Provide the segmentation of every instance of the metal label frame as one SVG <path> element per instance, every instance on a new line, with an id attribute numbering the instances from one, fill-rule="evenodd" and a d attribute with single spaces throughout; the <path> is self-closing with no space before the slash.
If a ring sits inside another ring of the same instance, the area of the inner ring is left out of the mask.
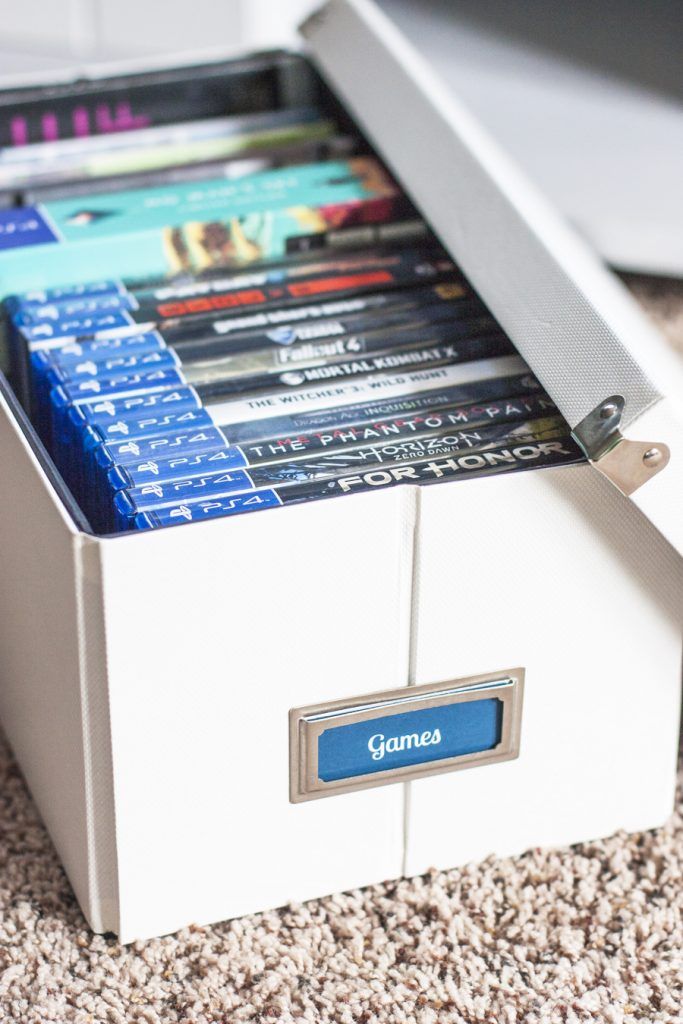
<path id="1" fill-rule="evenodd" d="M 351 792 L 514 759 L 519 756 L 525 669 L 517 668 L 443 682 L 403 687 L 345 699 L 293 708 L 289 713 L 290 749 L 290 802 L 295 803 Z M 318 739 L 323 732 L 334 724 L 341 726 L 374 719 L 390 714 L 439 707 L 483 699 L 493 695 L 503 703 L 501 740 L 494 748 L 485 751 L 451 757 L 416 765 L 397 767 L 344 779 L 325 782 L 318 777 Z"/>

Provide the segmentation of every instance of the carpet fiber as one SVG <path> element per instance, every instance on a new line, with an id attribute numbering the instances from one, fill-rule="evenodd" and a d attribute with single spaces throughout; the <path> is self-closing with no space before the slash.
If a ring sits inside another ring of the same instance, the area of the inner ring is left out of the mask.
<path id="1" fill-rule="evenodd" d="M 229 1024 L 241 1022 L 338 1022 L 342 1024 L 567 1024 L 683 1021 L 683 820 L 681 805 L 666 828 L 635 836 L 624 835 L 555 852 L 531 851 L 518 858 L 493 861 L 378 886 L 208 928 L 188 928 L 172 936 L 122 948 L 115 939 L 90 934 L 8 749 L 0 740 L 0 1021 L 12 1024 Z M 634 278 L 629 284 L 683 349 L 683 288 Z"/>
<path id="2" fill-rule="evenodd" d="M 21 1024 L 132 1024 L 324 1021 L 352 1024 L 379 1022 L 526 1024 L 566 1022 L 675 1022 L 683 1019 L 683 819 L 680 810 L 666 828 L 636 836 L 623 835 L 557 852 L 532 851 L 516 859 L 493 860 L 460 869 L 378 886 L 208 928 L 187 928 L 175 935 L 127 947 L 89 932 L 15 766 L 4 746 L 0 751 L 0 1020 Z"/>

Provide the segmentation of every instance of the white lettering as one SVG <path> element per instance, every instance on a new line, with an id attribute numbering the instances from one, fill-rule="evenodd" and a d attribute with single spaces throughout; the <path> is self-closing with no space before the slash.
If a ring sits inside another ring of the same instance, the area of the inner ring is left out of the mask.
<path id="1" fill-rule="evenodd" d="M 374 761 L 383 760 L 385 753 L 393 753 L 411 749 L 440 744 L 442 739 L 439 728 L 432 730 L 425 730 L 421 734 L 413 733 L 385 738 L 384 734 L 374 734 L 368 741 L 368 749 Z"/>

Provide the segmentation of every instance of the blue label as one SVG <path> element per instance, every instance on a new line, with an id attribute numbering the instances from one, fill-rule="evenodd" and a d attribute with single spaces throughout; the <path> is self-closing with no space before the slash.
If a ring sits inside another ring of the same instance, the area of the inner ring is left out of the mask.
<path id="1" fill-rule="evenodd" d="M 104 447 L 111 462 L 127 466 L 149 458 L 159 459 L 170 456 L 179 450 L 189 452 L 220 449 L 226 446 L 225 438 L 219 429 L 210 426 L 202 427 L 202 421 L 198 420 L 198 427 L 193 425 L 191 430 L 164 433 L 118 442 L 107 442 Z M 209 422 L 208 418 L 203 422 Z"/>
<path id="2" fill-rule="evenodd" d="M 101 281 L 81 283 L 60 287 L 29 291 L 14 297 L 14 308 L 28 308 L 54 302 L 62 302 L 76 297 L 94 295 L 100 295 L 112 292 L 125 292 L 125 286 L 121 280 L 105 280 Z"/>
<path id="3" fill-rule="evenodd" d="M 93 404 L 83 406 L 84 413 L 88 421 L 93 424 L 106 424 L 112 421 L 139 418 L 147 411 L 168 408 L 178 412 L 194 408 L 201 408 L 201 400 L 192 388 L 179 388 L 159 391 L 123 398 L 114 398 L 99 400 Z M 113 436 L 130 436 L 131 431 L 118 426 Z M 153 427 L 150 421 L 148 432 L 152 431 Z"/>
<path id="4" fill-rule="evenodd" d="M 99 359 L 80 358 L 56 363 L 56 369 L 52 371 L 54 382 L 73 382 L 84 379 L 96 377 L 100 379 L 111 377 L 126 372 L 147 372 L 162 368 L 166 369 L 176 367 L 179 362 L 173 350 L 154 348 L 147 352 L 126 354 Z"/>
<path id="5" fill-rule="evenodd" d="M 12 318 L 15 325 L 23 327 L 33 326 L 44 321 L 63 321 L 77 317 L 100 315 L 113 310 L 128 309 L 135 308 L 136 303 L 133 297 L 127 294 L 115 293 L 107 293 L 101 296 L 75 298 L 59 303 L 48 303 L 37 306 L 22 306 L 17 309 Z"/>
<path id="6" fill-rule="evenodd" d="M 162 410 L 146 416 L 144 409 L 137 419 L 132 416 L 110 424 L 103 420 L 99 426 L 99 432 L 102 440 L 114 442 L 123 441 L 128 446 L 131 440 L 140 441 L 147 437 L 169 433 L 177 429 L 213 426 L 213 420 L 210 414 L 203 408 L 198 397 L 193 407 L 182 407 L 178 412 Z M 135 455 L 144 456 L 148 452 L 140 446 L 138 451 L 128 447 Z M 112 448 L 112 453 L 116 458 L 116 449 Z"/>
<path id="7" fill-rule="evenodd" d="M 183 502 L 200 500 L 209 501 L 214 497 L 219 498 L 230 495 L 234 492 L 242 492 L 254 489 L 251 478 L 244 470 L 237 469 L 220 473 L 209 476 L 187 477 L 172 480 L 158 481 L 131 488 L 128 494 L 137 511 Z"/>
<path id="8" fill-rule="evenodd" d="M 244 455 L 239 448 L 225 446 L 225 442 L 219 450 L 199 451 L 192 452 L 183 448 L 183 454 L 172 457 L 132 462 L 125 467 L 132 486 L 141 487 L 152 481 L 164 482 L 195 477 L 208 473 L 218 473 L 224 470 L 239 469 L 247 465 Z"/>
<path id="9" fill-rule="evenodd" d="M 179 504 L 171 507 L 161 508 L 149 513 L 138 513 L 130 525 L 137 529 L 146 529 L 239 514 L 277 506 L 282 504 L 276 492 L 271 489 L 265 489 L 256 492 L 237 495 L 219 500 L 199 502 L 195 504 Z"/>
<path id="10" fill-rule="evenodd" d="M 46 320 L 20 328 L 22 335 L 33 347 L 56 339 L 87 336 L 98 332 L 131 327 L 133 321 L 125 309 L 89 317 L 78 317 L 53 321 Z"/>
<path id="11" fill-rule="evenodd" d="M 121 398 L 132 392 L 158 391 L 164 388 L 178 388 L 186 384 L 183 374 L 174 369 L 162 369 L 151 370 L 147 369 L 137 373 L 121 374 L 105 377 L 91 376 L 66 383 L 62 389 L 71 402 L 93 403 L 106 397 L 113 399 Z"/>
<path id="12" fill-rule="evenodd" d="M 161 335 L 156 332 L 144 332 L 146 333 L 117 337 L 105 338 L 88 341 L 69 341 L 59 348 L 49 350 L 50 359 L 54 364 L 65 368 L 75 365 L 84 360 L 99 362 L 111 357 L 116 353 L 127 353 L 136 354 L 158 350 L 166 349 L 166 344 Z"/>
<path id="13" fill-rule="evenodd" d="M 491 750 L 500 742 L 502 733 L 503 702 L 495 697 L 388 715 L 371 720 L 329 727 L 318 738 L 318 775 L 321 781 L 329 782 Z"/>
<path id="14" fill-rule="evenodd" d="M 0 210 L 0 251 L 16 248 L 59 242 L 59 237 L 42 214 L 38 208 L 25 207 Z"/>

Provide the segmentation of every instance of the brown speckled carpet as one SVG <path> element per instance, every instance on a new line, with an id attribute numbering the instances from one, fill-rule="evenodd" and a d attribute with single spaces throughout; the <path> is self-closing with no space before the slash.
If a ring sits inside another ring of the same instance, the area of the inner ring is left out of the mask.
<path id="1" fill-rule="evenodd" d="M 683 1022 L 683 816 L 680 808 L 665 828 L 641 835 L 623 836 L 553 852 L 531 851 L 517 859 L 493 860 L 456 870 L 383 885 L 208 928 L 190 928 L 171 936 L 127 947 L 89 932 L 8 749 L 0 740 L 0 1021 L 14 1024 L 204 1024 L 319 1022 L 354 1024 L 551 1024 Z M 683 284 L 631 277 L 628 283 L 681 350 L 683 346 Z"/>

